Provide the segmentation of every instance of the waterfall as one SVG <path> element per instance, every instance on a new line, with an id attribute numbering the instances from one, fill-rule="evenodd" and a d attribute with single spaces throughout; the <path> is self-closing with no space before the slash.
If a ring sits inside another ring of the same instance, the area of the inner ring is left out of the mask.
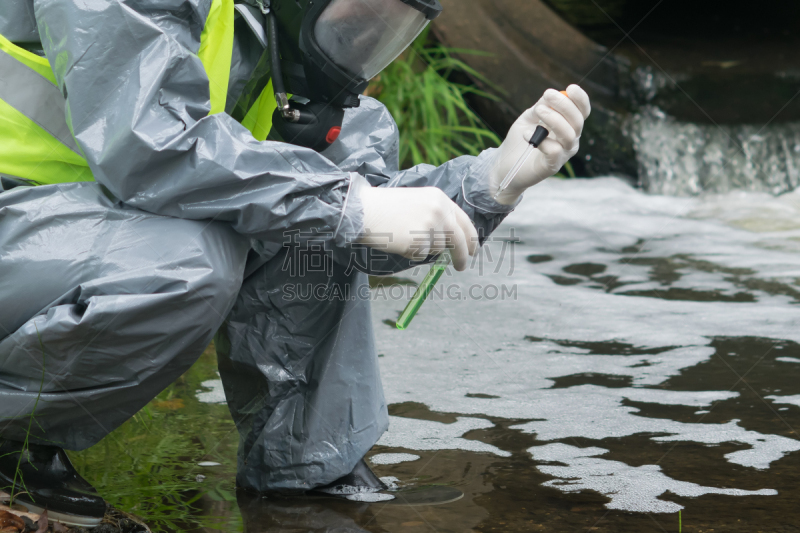
<path id="1" fill-rule="evenodd" d="M 633 117 L 630 129 L 638 161 L 641 182 L 646 191 L 662 194 L 677 195 L 694 195 L 704 192 L 723 192 L 738 189 L 779 194 L 793 190 L 800 184 L 800 123 L 775 124 L 762 127 L 751 125 L 719 126 L 679 122 L 655 107 L 647 107 Z"/>
<path id="2" fill-rule="evenodd" d="M 695 195 L 705 192 L 725 192 L 736 189 L 779 194 L 796 189 L 800 183 L 800 123 L 770 123 L 766 125 L 719 125 L 682 122 L 668 115 L 652 102 L 656 95 L 669 84 L 660 73 L 655 73 L 650 69 L 639 69 L 635 76 L 641 107 L 631 118 L 627 130 L 632 139 L 637 159 L 641 184 L 649 192 L 682 196 Z"/>

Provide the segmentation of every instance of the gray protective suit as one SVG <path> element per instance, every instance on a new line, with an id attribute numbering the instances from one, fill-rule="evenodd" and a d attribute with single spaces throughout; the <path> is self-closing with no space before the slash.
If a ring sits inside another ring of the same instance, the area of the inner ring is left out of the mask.
<path id="1" fill-rule="evenodd" d="M 353 174 L 362 174 L 374 186 L 438 186 L 465 210 L 481 233 L 488 235 L 511 208 L 496 204 L 486 190 L 488 151 L 479 157 L 460 157 L 438 168 L 425 165 L 398 171 L 398 132 L 384 105 L 364 96 L 359 108 L 347 110 L 340 139 L 322 154 L 278 141 L 257 142 L 238 121 L 268 76 L 264 51 L 239 19 L 226 112 L 209 116 L 208 79 L 196 54 L 211 0 L 4 0 L 0 5 L 0 33 L 22 42 L 38 36 L 67 100 L 67 119 L 97 182 L 9 188 L 0 195 L 0 437 L 23 439 L 35 406 L 34 440 L 79 450 L 93 445 L 135 413 L 190 367 L 218 330 L 219 365 L 230 409 L 241 434 L 238 483 L 253 489 L 305 489 L 327 483 L 349 472 L 388 426 L 372 332 L 366 271 L 394 272 L 409 267 L 402 257 L 381 257 L 351 244 L 363 229 L 363 210 L 357 196 L 348 194 Z"/>

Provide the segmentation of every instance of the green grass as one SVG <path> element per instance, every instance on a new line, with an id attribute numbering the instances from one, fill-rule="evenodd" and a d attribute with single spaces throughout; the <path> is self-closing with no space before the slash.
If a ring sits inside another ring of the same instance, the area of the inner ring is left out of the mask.
<path id="1" fill-rule="evenodd" d="M 234 484 L 238 435 L 225 405 L 203 405 L 194 396 L 203 381 L 217 377 L 215 350 L 210 346 L 195 365 L 132 418 L 88 450 L 68 453 L 76 468 L 114 507 L 141 517 L 155 531 L 183 531 L 209 528 L 227 531 L 240 531 L 244 528 L 238 514 L 215 513 L 215 502 L 235 503 Z M 28 438 L 37 423 L 36 412 L 46 376 L 45 348 L 39 335 L 43 359 L 41 380 L 35 404 L 29 416 L 23 451 L 28 448 Z M 9 491 L 11 502 L 27 490 L 19 467 L 24 453 L 20 453 L 12 487 L 0 487 Z M 196 466 L 201 460 L 213 460 L 222 464 L 211 471 Z M 201 481 L 196 476 L 202 473 L 207 477 Z"/>
<path id="2" fill-rule="evenodd" d="M 137 414 L 90 449 L 69 454 L 77 470 L 115 507 L 140 517 L 155 531 L 193 531 L 205 528 L 226 531 L 242 531 L 241 516 L 229 509 L 235 509 L 235 480 L 238 434 L 225 405 L 200 404 L 195 394 L 203 381 L 217 377 L 215 352 L 212 345 L 191 369 L 159 395 Z M 218 462 L 220 466 L 209 468 L 198 467 L 197 463 L 206 460 Z M 202 480 L 196 477 L 200 474 L 207 477 Z"/>
<path id="3" fill-rule="evenodd" d="M 42 374 L 36 399 L 32 410 L 28 420 L 28 424 L 22 448 L 19 455 L 11 487 L 0 487 L 0 489 L 8 490 L 10 499 L 9 505 L 13 506 L 17 497 L 21 494 L 27 494 L 28 491 L 20 469 L 23 457 L 29 445 L 29 438 L 35 421 L 35 416 L 39 401 L 43 390 L 46 373 L 46 356 L 43 343 L 38 328 L 34 322 L 42 354 Z M 17 486 L 21 486 L 23 490 L 18 490 Z M 35 501 L 31 495 L 31 501 Z"/>
<path id="4" fill-rule="evenodd" d="M 486 148 L 499 145 L 501 140 L 467 104 L 465 96 L 474 94 L 493 99 L 497 98 L 471 85 L 460 84 L 449 79 L 452 72 L 460 72 L 489 84 L 488 80 L 453 54 L 485 55 L 481 52 L 448 48 L 429 42 L 427 30 L 416 39 L 409 49 L 373 80 L 367 92 L 385 104 L 397 122 L 400 133 L 400 164 L 405 167 L 423 163 L 440 165 L 459 155 L 476 155 Z"/>

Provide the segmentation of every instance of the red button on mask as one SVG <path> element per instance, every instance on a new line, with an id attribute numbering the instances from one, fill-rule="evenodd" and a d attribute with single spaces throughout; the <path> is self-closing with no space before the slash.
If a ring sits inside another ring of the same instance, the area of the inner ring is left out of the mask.
<path id="1" fill-rule="evenodd" d="M 326 143 L 331 144 L 338 138 L 339 134 L 340 136 L 341 128 L 337 126 L 333 126 L 328 132 L 326 138 Z"/>

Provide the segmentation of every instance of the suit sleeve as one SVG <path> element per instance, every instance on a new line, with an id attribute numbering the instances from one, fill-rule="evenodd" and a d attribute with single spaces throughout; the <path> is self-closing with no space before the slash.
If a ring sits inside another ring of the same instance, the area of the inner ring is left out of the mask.
<path id="1" fill-rule="evenodd" d="M 288 144 L 256 141 L 245 128 L 225 113 L 210 115 L 209 82 L 197 53 L 211 0 L 34 0 L 35 14 L 42 43 L 67 103 L 67 119 L 97 181 L 124 203 L 148 212 L 187 219 L 226 221 L 239 233 L 271 243 L 283 242 L 287 231 L 313 231 L 328 238 L 334 246 L 347 247 L 347 238 L 362 231 L 364 213 L 357 198 L 348 198 L 351 175 L 316 152 Z"/>

